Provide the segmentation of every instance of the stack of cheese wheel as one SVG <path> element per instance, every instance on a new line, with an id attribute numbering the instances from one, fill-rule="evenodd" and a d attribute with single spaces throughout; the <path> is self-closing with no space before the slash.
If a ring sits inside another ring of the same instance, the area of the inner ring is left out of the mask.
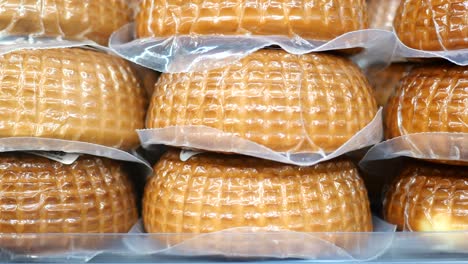
<path id="1" fill-rule="evenodd" d="M 218 132 L 189 135 L 200 142 L 217 144 L 216 138 L 219 133 L 223 133 L 261 145 L 279 153 L 330 153 L 337 149 L 372 121 L 377 112 L 377 106 L 370 85 L 359 68 L 346 58 L 326 53 L 294 55 L 282 50 L 266 48 L 250 54 L 236 62 L 216 69 L 184 73 L 163 73 L 155 86 L 146 121 L 146 129 L 202 126 L 214 129 Z M 155 166 L 153 177 L 149 179 L 145 190 L 143 204 L 143 221 L 146 232 L 165 233 L 208 233 L 227 229 L 244 227 L 305 232 L 372 232 L 371 214 L 366 189 L 355 165 L 343 157 L 307 168 L 225 153 L 201 153 L 181 162 L 180 150 L 170 149 Z M 367 27 L 367 10 L 365 0 L 289 1 L 204 0 L 195 2 L 142 0 L 136 23 L 138 37 L 166 37 L 176 35 L 269 35 L 298 36 L 305 39 L 330 40 L 344 33 Z"/>
<path id="2" fill-rule="evenodd" d="M 384 202 L 386 219 L 403 230 L 418 231 L 435 231 L 468 230 L 468 204 L 466 200 L 468 193 L 468 164 L 461 160 L 429 160 L 434 164 L 420 162 L 409 165 L 392 184 Z M 387 138 L 391 138 L 418 133 L 442 132 L 449 133 L 468 133 L 468 67 L 441 63 L 431 65 L 420 66 L 413 69 L 402 81 L 394 96 L 390 99 L 386 113 L 386 132 Z M 466 156 L 466 142 L 462 143 L 465 147 L 454 149 L 445 140 L 425 142 L 430 145 L 434 153 L 455 156 Z"/>
<path id="3" fill-rule="evenodd" d="M 96 144 L 103 146 L 128 151 L 140 145 L 135 129 L 143 128 L 146 103 L 144 92 L 130 64 L 118 57 L 82 46 L 74 48 L 20 49 L 0 55 L 0 138 L 34 138 L 33 142 L 40 142 L 43 137 L 49 140 L 68 140 L 67 147 L 79 142 Z M 0 233 L 99 233 L 110 232 L 117 233 L 128 232 L 138 217 L 135 193 L 125 163 L 104 158 L 83 155 L 69 166 L 47 159 L 15 152 L 0 154 Z M 129 9 L 125 0 L 20 1 L 16 0 L 2 1 L 0 12 L 0 27 L 5 35 L 49 37 L 60 37 L 67 40 L 89 39 L 106 46 L 110 33 L 129 21 Z M 36 247 L 64 244 L 60 247 L 68 250 L 66 241 L 53 241 L 49 238 L 43 241 L 20 240 L 0 246 L 10 246 L 29 251 Z M 31 145 L 30 150 L 38 150 L 39 146 Z"/>

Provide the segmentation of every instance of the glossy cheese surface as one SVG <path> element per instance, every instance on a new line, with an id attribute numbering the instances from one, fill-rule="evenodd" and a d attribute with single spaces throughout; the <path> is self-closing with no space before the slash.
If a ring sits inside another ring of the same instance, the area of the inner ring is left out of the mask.
<path id="1" fill-rule="evenodd" d="M 0 233 L 125 233 L 136 223 L 138 216 L 134 191 L 129 176 L 124 170 L 121 163 L 107 159 L 88 156 L 83 156 L 69 166 L 44 158 L 26 154 L 2 153 L 0 157 Z"/>
<path id="2" fill-rule="evenodd" d="M 401 0 L 394 23 L 395 32 L 403 43 L 412 48 L 424 50 L 431 50 L 435 51 L 464 49 L 468 48 L 468 4 L 466 0 Z"/>
<path id="3" fill-rule="evenodd" d="M 366 189 L 357 169 L 349 160 L 338 160 L 327 162 L 311 167 L 297 167 L 248 157 L 206 153 L 193 156 L 187 162 L 182 162 L 179 157 L 179 151 L 171 150 L 155 165 L 154 176 L 149 180 L 145 189 L 143 204 L 143 221 L 147 232 L 192 233 L 207 233 L 235 227 L 263 227 L 273 230 L 283 229 L 303 232 L 372 231 L 371 215 Z"/>
<path id="4" fill-rule="evenodd" d="M 464 167 L 419 163 L 408 166 L 394 182 L 391 186 L 386 196 L 385 203 L 385 219 L 391 223 L 397 225 L 400 230 L 415 231 L 445 231 L 468 230 L 468 220 L 467 216 L 468 212 L 468 169 Z"/>
<path id="5" fill-rule="evenodd" d="M 320 40 L 330 40 L 347 32 L 367 28 L 368 20 L 365 0 L 239 0 L 142 0 L 139 13 L 136 20 L 137 26 L 137 33 L 139 37 L 166 37 L 176 35 L 276 35 L 299 36 L 305 39 Z"/>
<path id="6" fill-rule="evenodd" d="M 145 93 L 127 62 L 117 57 L 91 50 L 77 49 L 49 49 L 45 50 L 23 50 L 10 53 L 0 56 L 0 137 L 42 137 L 81 141 L 119 148 L 126 150 L 138 146 L 139 142 L 135 129 L 144 128 L 144 118 L 146 107 Z"/>
<path id="7" fill-rule="evenodd" d="M 303 152 L 332 152 L 346 142 L 373 119 L 377 111 L 377 107 L 370 85 L 361 71 L 350 61 L 342 57 L 320 53 L 304 55 L 292 55 L 280 50 L 260 50 L 224 68 L 200 72 L 172 74 L 162 74 L 155 88 L 146 120 L 146 128 L 163 128 L 173 126 L 206 126 L 260 144 L 278 152 L 296 153 Z M 200 135 L 200 140 L 211 140 L 210 135 Z"/>
<path id="8" fill-rule="evenodd" d="M 87 39 L 92 40 L 102 45 L 107 45 L 110 35 L 122 26 L 130 22 L 132 17 L 132 11 L 126 0 L 4 0 L 0 2 L 0 34 L 5 35 L 33 36 L 44 37 L 59 37 L 64 39 L 79 40 Z"/>

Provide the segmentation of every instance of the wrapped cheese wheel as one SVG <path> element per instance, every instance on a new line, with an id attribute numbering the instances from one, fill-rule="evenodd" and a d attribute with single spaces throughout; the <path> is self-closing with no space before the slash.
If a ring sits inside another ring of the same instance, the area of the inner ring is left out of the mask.
<path id="1" fill-rule="evenodd" d="M 369 81 L 374 90 L 374 94 L 378 105 L 382 106 L 386 105 L 388 100 L 398 86 L 401 79 L 409 72 L 412 67 L 412 64 L 402 63 L 393 63 L 388 67 L 382 70 L 380 69 L 375 70 L 371 68 L 367 75 Z"/>
<path id="2" fill-rule="evenodd" d="M 440 63 L 436 65 L 423 66 L 415 68 L 402 80 L 395 94 L 389 101 L 386 118 L 387 133 L 387 137 L 391 138 L 413 133 L 430 132 L 445 132 L 468 133 L 468 115 L 466 102 L 468 101 L 468 67 Z"/>
<path id="3" fill-rule="evenodd" d="M 143 128 L 146 102 L 144 92 L 128 63 L 117 57 L 94 51 L 74 48 L 70 49 L 23 50 L 0 56 L 0 125 L 0 137 L 42 137 L 81 141 L 119 148 L 126 150 L 138 146 L 139 142 L 135 129 Z"/>
<path id="4" fill-rule="evenodd" d="M 241 0 L 227 0 L 177 1 L 143 0 L 140 6 L 140 12 L 136 19 L 138 37 L 167 37 L 175 35 L 272 35 L 299 36 L 305 39 L 322 40 L 330 40 L 347 32 L 367 28 L 368 21 L 366 4 L 365 0 L 329 0 L 325 1 L 305 0 L 301 1 L 289 0 L 263 1 Z"/>
<path id="5" fill-rule="evenodd" d="M 455 50 L 468 48 L 468 22 L 467 18 L 468 6 L 465 0 L 401 0 L 394 23 L 394 27 L 397 34 L 401 41 L 408 46 L 416 49 L 437 51 L 444 50 Z"/>
<path id="6" fill-rule="evenodd" d="M 54 254 L 64 254 L 68 255 L 78 254 L 83 250 L 96 250 L 106 246 L 110 239 L 102 236 L 78 236 L 72 234 L 85 233 L 126 233 L 138 221 L 138 216 L 135 193 L 129 177 L 121 162 L 89 156 L 82 156 L 71 165 L 65 165 L 48 159 L 27 154 L 15 153 L 1 153 L 0 158 L 0 184 L 1 188 L 0 211 L 0 233 L 5 234 L 0 242 L 0 248 L 8 250 L 20 255 Z M 50 233 L 70 233 L 70 235 L 54 235 Z"/>
<path id="7" fill-rule="evenodd" d="M 355 166 L 348 160 L 334 160 L 311 167 L 299 167 L 243 156 L 205 153 L 194 156 L 184 162 L 180 160 L 179 151 L 169 150 L 154 167 L 155 174 L 148 182 L 145 190 L 143 202 L 143 220 L 146 231 L 160 233 L 205 233 L 239 227 L 263 227 L 273 230 L 290 230 L 304 232 L 329 232 L 341 231 L 345 232 L 372 231 L 372 225 L 367 192 Z"/>
<path id="8" fill-rule="evenodd" d="M 384 203 L 385 211 L 385 219 L 391 223 L 397 225 L 400 230 L 415 231 L 443 231 L 468 230 L 468 204 L 465 199 L 468 195 L 468 180 L 466 167 L 432 164 L 419 162 L 410 165 L 406 167 L 398 178 L 394 182 L 389 189 Z"/>
<path id="9" fill-rule="evenodd" d="M 292 55 L 280 50 L 260 50 L 226 67 L 202 72 L 170 74 L 162 74 L 156 86 L 147 116 L 146 127 L 152 128 L 204 126 L 263 145 L 275 151 L 287 153 L 312 152 L 333 152 L 368 124 L 376 116 L 377 108 L 370 86 L 358 67 L 348 60 L 342 57 L 321 53 L 302 55 Z M 200 132 L 199 141 L 212 141 L 215 136 Z"/>
<path id="10" fill-rule="evenodd" d="M 368 0 L 367 3 L 368 7 L 369 21 L 369 28 L 378 29 L 390 30 L 391 32 L 393 29 L 393 23 L 396 12 L 400 3 L 400 0 Z"/>
<path id="11" fill-rule="evenodd" d="M 2 188 L 0 203 L 0 233 L 117 233 L 128 232 L 131 226 L 135 224 L 138 218 L 135 196 L 129 176 L 123 168 L 121 163 L 107 159 L 88 156 L 83 156 L 69 166 L 48 159 L 27 154 L 11 153 L 1 153 L 0 158 L 0 181 Z"/>
<path id="12" fill-rule="evenodd" d="M 50 37 L 59 37 L 64 39 L 79 40 L 90 39 L 102 45 L 107 45 L 109 37 L 113 32 L 131 21 L 132 15 L 132 11 L 126 0 L 35 0 L 31 1 L 19 0 L 4 0 L 0 5 L 0 31 L 3 36 L 27 36 Z"/>

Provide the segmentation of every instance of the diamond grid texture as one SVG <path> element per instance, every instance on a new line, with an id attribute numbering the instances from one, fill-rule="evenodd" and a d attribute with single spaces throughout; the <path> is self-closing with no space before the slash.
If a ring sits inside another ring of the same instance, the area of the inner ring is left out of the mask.
<path id="1" fill-rule="evenodd" d="M 140 37 L 165 37 L 175 35 L 207 35 L 211 34 L 232 35 L 246 34 L 261 35 L 276 35 L 299 36 L 306 39 L 319 40 L 330 40 L 347 32 L 367 28 L 368 20 L 365 0 L 227 0 L 191 0 L 187 1 L 173 0 L 143 0 L 140 5 L 140 11 L 137 17 L 137 32 Z"/>
<path id="2" fill-rule="evenodd" d="M 265 146 L 275 151 L 288 153 L 311 152 L 331 152 L 337 149 L 371 121 L 377 112 L 377 107 L 369 84 L 358 68 L 348 60 L 338 56 L 323 54 L 294 55 L 278 50 L 262 50 L 248 56 L 233 64 L 223 68 L 201 72 L 173 74 L 163 74 L 156 85 L 147 117 L 146 128 L 162 128 L 172 126 L 192 126 L 201 125 L 214 128 Z M 213 140 L 210 136 L 200 135 L 200 140 Z"/>
<path id="3" fill-rule="evenodd" d="M 355 166 L 351 162 L 344 160 L 330 161 L 311 167 L 298 167 L 242 156 L 222 156 L 210 153 L 197 155 L 185 162 L 180 161 L 178 151 L 172 150 L 166 154 L 155 167 L 155 173 L 146 186 L 143 203 L 143 218 L 146 230 L 150 232 L 189 233 L 201 233 L 212 232 L 235 227 L 266 227 L 274 230 L 283 229 L 305 232 L 372 231 L 372 225 L 367 192 Z"/>
<path id="4" fill-rule="evenodd" d="M 468 209 L 468 199 L 465 194 L 468 190 L 468 180 L 466 177 L 466 170 L 464 167 L 439 165 L 428 164 L 409 165 L 390 187 L 385 200 L 385 217 L 387 221 L 397 225 L 400 230 L 417 231 L 443 231 L 464 230 L 468 230 L 468 223 L 466 220 L 466 212 Z"/>
<path id="5" fill-rule="evenodd" d="M 468 4 L 466 0 L 402 0 L 398 9 L 394 24 L 395 30 L 402 42 L 412 48 L 427 50 L 451 50 L 468 48 Z"/>
<path id="6" fill-rule="evenodd" d="M 387 137 L 391 138 L 413 133 L 428 132 L 453 132 L 468 133 L 468 69 L 465 67 L 446 64 L 439 65 L 423 66 L 414 69 L 401 81 L 400 85 L 395 94 L 389 101 L 386 117 Z"/>
<path id="7" fill-rule="evenodd" d="M 132 15 L 132 11 L 126 0 L 5 0 L 0 2 L 0 32 L 4 35 L 31 35 L 35 36 L 60 37 L 67 39 L 90 39 L 102 45 L 107 45 L 111 34 L 122 26 L 131 21 Z"/>
<path id="8" fill-rule="evenodd" d="M 0 57 L 0 137 L 16 137 L 25 136 L 54 138 L 89 142 L 117 148 L 128 149 L 138 146 L 139 142 L 135 129 L 143 128 L 146 103 L 144 92 L 128 63 L 117 57 L 89 50 L 77 49 L 48 49 L 46 50 L 24 50 L 10 53 Z"/>
<path id="9" fill-rule="evenodd" d="M 65 165 L 48 159 L 25 154 L 2 153 L 0 157 L 0 233 L 123 233 L 128 231 L 138 218 L 135 195 L 129 177 L 123 169 L 121 163 L 107 159 L 84 156 L 71 165 Z"/>

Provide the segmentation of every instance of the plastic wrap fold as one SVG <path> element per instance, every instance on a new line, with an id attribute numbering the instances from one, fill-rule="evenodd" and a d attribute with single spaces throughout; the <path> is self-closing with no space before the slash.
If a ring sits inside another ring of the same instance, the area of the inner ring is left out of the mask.
<path id="1" fill-rule="evenodd" d="M 311 166 L 327 160 L 335 158 L 346 153 L 379 143 L 383 137 L 382 116 L 380 110 L 369 124 L 336 150 L 330 153 L 319 152 L 311 153 L 284 153 L 278 152 L 254 142 L 217 129 L 205 126 L 182 126 L 140 130 L 138 132 L 143 147 L 147 147 L 160 144 L 172 146 L 176 146 L 191 149 L 197 149 L 218 152 L 236 153 L 285 163 L 303 166 Z"/>
<path id="2" fill-rule="evenodd" d="M 340 232 L 318 233 L 305 233 L 282 230 L 270 230 L 263 228 L 244 227 L 228 229 L 222 231 L 204 234 L 163 234 L 149 234 L 143 239 L 128 237 L 124 242 L 131 252 L 137 255 L 162 254 L 166 255 L 189 256 L 221 256 L 233 258 L 275 258 L 284 259 L 289 258 L 314 259 L 323 261 L 338 260 L 356 261 L 370 260 L 378 257 L 386 251 L 392 243 L 395 226 L 373 217 L 374 233 L 370 236 L 364 235 L 367 233 L 344 233 Z M 144 233 L 143 225 L 140 221 L 129 233 L 133 234 Z"/>
<path id="3" fill-rule="evenodd" d="M 265 47 L 278 46 L 292 54 L 306 54 L 312 52 L 328 51 L 358 48 L 378 49 L 379 53 L 366 59 L 378 62 L 387 62 L 391 60 L 393 53 L 395 40 L 392 32 L 376 29 L 362 30 L 345 33 L 329 41 L 310 41 L 297 36 L 293 37 L 284 36 L 226 35 L 179 35 L 167 37 L 135 39 L 134 34 L 134 24 L 128 24 L 112 35 L 109 47 L 123 57 L 133 62 L 160 72 L 184 72 L 199 71 L 223 67 Z"/>

